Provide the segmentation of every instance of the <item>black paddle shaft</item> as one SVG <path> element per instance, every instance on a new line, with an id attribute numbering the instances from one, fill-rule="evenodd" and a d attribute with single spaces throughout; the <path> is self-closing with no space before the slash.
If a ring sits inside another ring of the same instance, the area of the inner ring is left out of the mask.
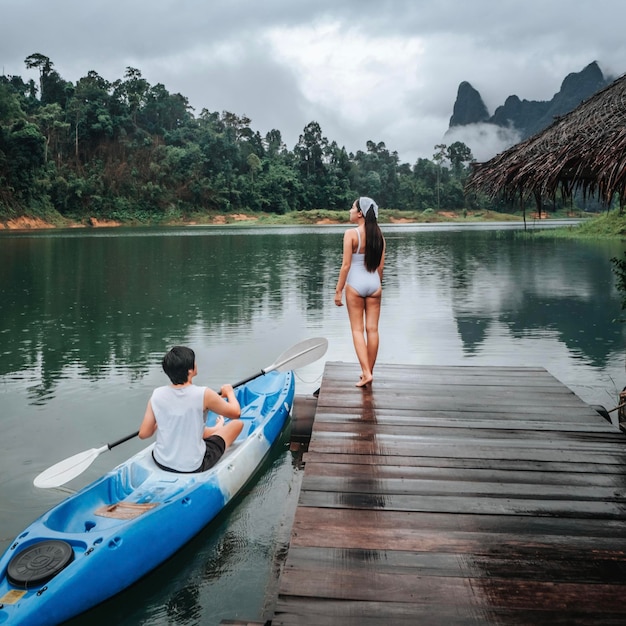
<path id="1" fill-rule="evenodd" d="M 108 447 L 110 451 L 112 448 L 117 446 L 139 435 L 139 431 L 137 431 L 120 439 L 112 443 L 107 444 L 107 448 Z"/>

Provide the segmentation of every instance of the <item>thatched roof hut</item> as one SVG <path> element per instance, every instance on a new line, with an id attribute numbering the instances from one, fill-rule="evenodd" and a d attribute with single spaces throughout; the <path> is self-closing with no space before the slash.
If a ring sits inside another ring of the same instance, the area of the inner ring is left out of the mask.
<path id="1" fill-rule="evenodd" d="M 567 197 L 581 189 L 585 196 L 596 196 L 608 207 L 617 193 L 622 210 L 626 202 L 626 74 L 584 102 L 568 114 L 556 119 L 553 124 L 541 132 L 499 154 L 487 162 L 475 164 L 466 185 L 466 191 L 482 191 L 491 197 L 501 196 L 510 201 L 520 200 L 523 204 L 528 197 L 534 197 L 540 211 L 543 198 L 554 198 L 559 190 Z"/>

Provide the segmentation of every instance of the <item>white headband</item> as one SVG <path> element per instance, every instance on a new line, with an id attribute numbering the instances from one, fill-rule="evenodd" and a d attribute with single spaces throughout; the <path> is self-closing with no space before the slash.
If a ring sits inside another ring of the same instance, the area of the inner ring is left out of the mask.
<path id="1" fill-rule="evenodd" d="M 370 208 L 373 208 L 376 219 L 378 218 L 378 206 L 374 200 L 368 197 L 359 197 L 358 205 L 363 215 L 365 216 Z"/>

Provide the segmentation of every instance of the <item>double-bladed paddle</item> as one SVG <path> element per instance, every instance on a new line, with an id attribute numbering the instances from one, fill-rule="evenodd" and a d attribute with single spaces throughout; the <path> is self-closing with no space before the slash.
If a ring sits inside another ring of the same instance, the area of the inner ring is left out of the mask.
<path id="1" fill-rule="evenodd" d="M 107 444 L 99 448 L 93 448 L 79 453 L 63 460 L 50 467 L 35 477 L 34 486 L 41 488 L 50 488 L 60 486 L 79 475 L 87 469 L 99 455 L 137 436 L 139 431 L 137 431 L 112 443 Z M 272 371 L 277 371 L 281 372 L 298 369 L 314 362 L 320 358 L 326 353 L 328 342 L 326 338 L 311 338 L 298 343 L 284 352 L 270 365 L 253 375 L 232 386 L 236 388 L 254 379 Z"/>

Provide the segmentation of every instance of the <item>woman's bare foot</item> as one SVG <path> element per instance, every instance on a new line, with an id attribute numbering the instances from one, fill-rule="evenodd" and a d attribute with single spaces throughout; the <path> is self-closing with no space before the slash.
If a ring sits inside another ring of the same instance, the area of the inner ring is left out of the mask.
<path id="1" fill-rule="evenodd" d="M 362 388 L 365 387 L 372 382 L 373 378 L 373 376 L 372 375 L 366 376 L 362 375 L 361 374 L 359 382 L 354 386 Z"/>

